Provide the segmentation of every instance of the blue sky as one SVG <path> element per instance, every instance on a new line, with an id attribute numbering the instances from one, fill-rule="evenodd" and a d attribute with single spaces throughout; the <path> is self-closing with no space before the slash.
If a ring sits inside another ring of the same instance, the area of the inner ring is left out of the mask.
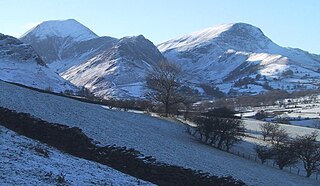
<path id="1" fill-rule="evenodd" d="M 320 0 L 314 0 L 218 0 L 157 0 L 87 0 L 0 0 L 0 33 L 11 35 L 18 37 L 33 26 L 42 21 L 48 20 L 65 19 L 74 18 L 89 28 L 97 34 L 101 36 L 111 36 L 119 38 L 126 36 L 142 34 L 156 44 L 160 43 L 175 37 L 205 28 L 225 23 L 242 22 L 248 23 L 259 27 L 268 37 L 281 46 L 286 46 L 303 49 L 313 53 L 320 54 Z"/>

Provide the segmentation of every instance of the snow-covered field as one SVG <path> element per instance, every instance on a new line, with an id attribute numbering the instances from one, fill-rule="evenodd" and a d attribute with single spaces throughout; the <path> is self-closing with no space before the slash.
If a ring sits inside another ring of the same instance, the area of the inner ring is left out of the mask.
<path id="1" fill-rule="evenodd" d="M 255 107 L 243 108 L 239 108 L 243 113 L 240 115 L 245 118 L 250 118 L 255 116 L 259 111 L 263 111 L 273 116 L 264 119 L 267 121 L 272 121 L 276 122 L 277 120 L 286 119 L 290 122 L 291 125 L 298 126 L 306 127 L 315 129 L 320 126 L 320 102 L 319 104 L 320 96 L 318 95 L 316 96 L 312 96 L 313 98 L 308 97 L 304 97 L 295 99 L 291 99 L 279 100 L 276 105 L 268 106 Z M 308 102 L 310 103 L 303 103 Z M 290 100 L 290 102 L 287 101 Z"/>
<path id="2" fill-rule="evenodd" d="M 124 185 L 152 185 L 152 184 L 127 175 L 122 173 L 107 166 L 75 157 L 61 152 L 53 148 L 36 141 L 20 135 L 12 131 L 0 126 L 0 168 L 0 185 L 4 186 L 7 185 L 57 185 L 60 183 L 63 185 Z M 45 157 L 43 153 L 39 153 L 36 149 L 42 149 L 48 152 L 48 157 Z M 65 182 L 56 180 L 63 174 Z"/>
<path id="3" fill-rule="evenodd" d="M 316 131 L 320 132 L 320 130 L 318 129 L 305 127 L 292 125 L 282 124 L 280 124 L 281 127 L 286 129 L 288 133 L 289 133 L 291 137 L 295 137 L 298 135 L 302 136 L 300 135 L 310 134 L 314 131 Z M 254 132 L 260 131 L 260 124 L 264 123 L 264 122 L 252 119 L 246 119 L 245 122 L 246 128 Z M 318 137 L 318 140 L 320 140 L 320 137 Z"/>
<path id="4" fill-rule="evenodd" d="M 320 183 L 315 180 L 310 179 L 283 171 L 241 158 L 237 156 L 223 152 L 201 144 L 189 135 L 185 133 L 185 127 L 175 122 L 166 121 L 142 114 L 124 112 L 102 108 L 100 105 L 88 104 L 65 98 L 33 91 L 5 83 L 0 82 L 0 106 L 16 110 L 19 112 L 26 112 L 50 122 L 55 122 L 79 127 L 91 138 L 102 143 L 102 145 L 113 144 L 120 146 L 125 146 L 137 149 L 146 155 L 151 155 L 163 162 L 204 171 L 219 176 L 230 175 L 237 179 L 240 179 L 249 185 L 316 185 Z"/>

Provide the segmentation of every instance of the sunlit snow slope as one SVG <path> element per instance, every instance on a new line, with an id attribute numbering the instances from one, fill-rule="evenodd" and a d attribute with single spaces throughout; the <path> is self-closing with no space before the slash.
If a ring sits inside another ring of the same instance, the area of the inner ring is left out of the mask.
<path id="1" fill-rule="evenodd" d="M 253 94 L 273 89 L 282 89 L 290 91 L 308 89 L 315 89 L 319 87 L 320 56 L 296 49 L 280 47 L 263 34 L 259 28 L 245 23 L 234 23 L 232 24 L 226 24 L 206 29 L 199 31 L 173 39 L 158 45 L 159 50 L 171 61 L 174 63 L 180 64 L 182 68 L 186 70 L 187 74 L 185 78 L 198 85 L 204 83 L 218 87 L 223 91 L 227 93 L 231 90 L 240 93 L 245 92 Z"/>
<path id="2" fill-rule="evenodd" d="M 0 168 L 0 185 L 80 185 L 120 185 L 124 186 L 131 185 L 153 185 L 153 184 L 143 181 L 120 172 L 104 165 L 75 157 L 62 152 L 39 142 L 20 135 L 12 131 L 0 126 Z M 58 183 L 57 178 L 63 174 L 65 183 Z M 44 154 L 38 152 L 47 152 L 48 157 L 44 156 Z"/>
<path id="3" fill-rule="evenodd" d="M 44 61 L 41 58 L 33 49 L 30 45 L 25 44 L 13 37 L 1 34 L 0 35 L 0 79 L 6 81 L 18 83 L 29 86 L 41 89 L 47 89 L 52 91 L 59 92 L 67 90 L 77 90 L 73 85 L 48 68 Z"/>

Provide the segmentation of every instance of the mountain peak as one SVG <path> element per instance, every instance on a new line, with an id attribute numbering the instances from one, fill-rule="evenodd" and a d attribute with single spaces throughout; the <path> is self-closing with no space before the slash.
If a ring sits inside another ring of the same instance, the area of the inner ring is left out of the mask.
<path id="1" fill-rule="evenodd" d="M 223 25 L 228 25 L 232 28 L 243 28 L 252 29 L 256 29 L 262 31 L 257 27 L 248 23 L 240 22 L 234 22 L 236 23 L 231 23 L 225 24 Z"/>
<path id="2" fill-rule="evenodd" d="M 263 32 L 262 32 L 260 28 L 257 27 L 247 23 L 243 23 L 239 22 L 241 23 L 235 23 L 225 24 L 229 26 L 227 30 L 222 33 L 235 32 L 237 35 L 241 36 L 241 32 L 243 35 L 243 33 L 253 35 L 262 36 L 266 37 Z"/>
<path id="3" fill-rule="evenodd" d="M 257 34 L 262 34 L 263 36 L 263 33 L 259 28 L 249 24 L 240 22 L 238 23 L 233 23 L 223 24 L 216 26 L 207 28 L 199 31 L 193 32 L 191 33 L 186 36 L 201 37 L 204 39 L 212 39 L 223 35 L 227 33 L 240 31 L 245 32 Z"/>
<path id="4" fill-rule="evenodd" d="M 135 36 L 127 36 L 120 39 L 120 41 L 142 41 L 147 40 L 144 36 L 140 34 L 141 35 Z"/>
<path id="5" fill-rule="evenodd" d="M 253 47 L 246 45 L 249 43 L 254 44 L 253 48 L 266 48 L 272 41 L 264 35 L 262 31 L 258 28 L 252 25 L 245 23 L 231 23 L 227 24 L 222 24 L 217 26 L 211 27 L 182 36 L 157 45 L 161 52 L 166 51 L 173 49 L 179 49 L 179 51 L 183 50 L 188 50 L 193 47 L 204 45 L 212 42 L 217 43 L 223 44 L 228 43 L 231 50 L 234 47 L 238 49 L 242 48 L 251 51 Z"/>
<path id="6" fill-rule="evenodd" d="M 129 36 L 121 38 L 117 44 L 119 46 L 125 45 L 129 45 L 133 47 L 134 48 L 140 48 L 142 50 L 147 50 L 151 48 L 154 48 L 154 44 L 149 40 L 142 35 L 137 35 L 139 36 Z M 146 47 L 145 49 L 142 47 Z"/>
<path id="7" fill-rule="evenodd" d="M 75 41 L 84 41 L 99 37 L 96 34 L 86 27 L 74 19 L 68 19 L 66 20 L 55 20 L 45 21 L 43 22 L 31 29 L 22 36 L 21 35 L 21 39 L 23 39 L 29 36 L 37 37 L 39 39 L 46 39 L 46 38 L 55 36 L 56 37 L 66 38 L 70 38 Z"/>
<path id="8" fill-rule="evenodd" d="M 137 35 L 139 36 L 132 36 L 121 38 L 117 44 L 116 43 L 116 47 L 119 52 L 121 56 L 125 56 L 133 60 L 141 60 L 146 61 L 150 63 L 153 63 L 163 59 L 163 58 L 162 54 L 158 51 L 157 47 L 149 40 L 142 35 Z"/>

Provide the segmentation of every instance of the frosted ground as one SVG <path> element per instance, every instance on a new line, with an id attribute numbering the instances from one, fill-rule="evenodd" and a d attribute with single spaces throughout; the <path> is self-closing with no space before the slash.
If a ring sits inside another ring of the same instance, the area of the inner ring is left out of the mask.
<path id="1" fill-rule="evenodd" d="M 56 96 L 37 92 L 5 83 L 0 82 L 0 106 L 16 110 L 19 112 L 26 112 L 50 122 L 55 122 L 72 126 L 80 127 L 85 134 L 99 142 L 103 145 L 115 144 L 119 146 L 125 146 L 134 148 L 140 151 L 146 155 L 151 155 L 155 157 L 160 161 L 172 164 L 204 171 L 216 175 L 221 176 L 230 175 L 237 179 L 240 179 L 249 185 L 316 185 L 320 183 L 315 180 L 307 178 L 262 165 L 212 148 L 199 143 L 185 132 L 185 126 L 174 122 L 166 121 L 141 114 L 124 112 L 113 110 L 108 110 L 98 105 L 84 103 L 66 98 Z"/>
<path id="2" fill-rule="evenodd" d="M 272 118 L 267 118 L 268 121 L 273 119 L 280 118 L 285 118 L 290 120 L 291 125 L 308 127 L 314 129 L 318 125 L 320 125 L 320 96 L 318 96 L 311 98 L 309 96 L 297 99 L 289 99 L 282 100 L 276 105 L 268 106 L 256 107 L 240 108 L 243 110 L 248 110 L 241 114 L 244 117 L 253 117 L 257 112 L 262 110 L 268 113 L 274 113 L 278 112 L 280 114 Z M 307 101 L 311 103 L 302 103 Z M 280 106 L 280 102 L 284 105 Z M 292 102 L 287 101 L 289 100 Z"/>
<path id="3" fill-rule="evenodd" d="M 0 185 L 58 185 L 57 178 L 60 174 L 63 174 L 67 185 L 121 185 L 125 186 L 130 185 L 137 185 L 138 183 L 142 185 L 154 185 L 152 184 L 127 175 L 122 173 L 107 166 L 75 157 L 61 152 L 56 149 L 47 146 L 39 142 L 20 135 L 1 126 L 0 127 L 0 168 Z M 36 151 L 35 148 L 40 148 L 46 150 L 50 156 L 46 157 Z"/>

